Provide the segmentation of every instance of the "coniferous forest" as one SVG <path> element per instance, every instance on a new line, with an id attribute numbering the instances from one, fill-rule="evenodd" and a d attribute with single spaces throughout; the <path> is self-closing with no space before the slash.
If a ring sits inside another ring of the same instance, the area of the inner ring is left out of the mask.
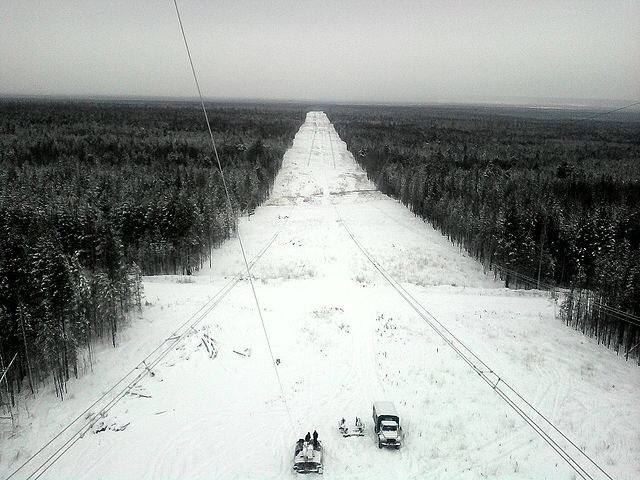
<path id="1" fill-rule="evenodd" d="M 198 104 L 172 103 L 7 100 L 0 102 L 0 354 L 4 366 L 17 354 L 8 378 L 11 391 L 37 387 L 51 377 L 63 398 L 68 378 L 77 374 L 96 340 L 116 344 L 130 312 L 141 305 L 142 274 L 190 274 L 208 261 L 210 251 L 232 235 L 239 215 L 250 213 L 268 196 L 283 156 L 310 107 L 279 105 L 209 105 L 208 111 L 232 199 L 232 215 L 228 211 L 221 179 Z M 563 317 L 567 323 L 623 354 L 640 357 L 640 329 L 627 314 L 640 315 L 640 119 L 637 114 L 616 114 L 613 118 L 578 121 L 579 112 L 470 107 L 332 107 L 326 111 L 355 157 L 383 192 L 395 197 L 504 279 L 508 286 L 557 288 L 563 293 Z"/>
<path id="2" fill-rule="evenodd" d="M 233 214 L 229 213 L 219 170 L 214 159 L 200 104 L 184 103 L 98 102 L 5 100 L 0 103 L 0 352 L 4 366 L 17 354 L 15 362 L 8 374 L 10 387 L 14 392 L 26 387 L 34 390 L 48 378 L 53 378 L 58 394 L 64 397 L 67 379 L 79 373 L 79 351 L 90 352 L 95 340 L 106 339 L 116 346 L 119 330 L 126 324 L 128 313 L 141 304 L 141 274 L 190 274 L 208 260 L 210 251 L 234 233 L 238 216 L 250 212 L 267 198 L 284 154 L 304 118 L 305 110 L 289 106 L 209 105 L 208 111 L 232 199 Z"/>
<path id="3" fill-rule="evenodd" d="M 640 358 L 640 323 L 629 314 L 640 316 L 640 114 L 620 112 L 603 117 L 596 112 L 496 107 L 441 107 L 425 108 L 377 107 L 335 107 L 328 112 L 341 137 L 381 191 L 398 199 L 505 280 L 507 286 L 550 288 L 562 293 L 562 316 L 568 324 L 622 354 Z"/>

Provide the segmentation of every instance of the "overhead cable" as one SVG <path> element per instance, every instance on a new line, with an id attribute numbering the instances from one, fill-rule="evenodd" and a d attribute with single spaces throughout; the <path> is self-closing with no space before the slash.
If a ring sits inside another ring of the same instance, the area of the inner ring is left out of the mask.
<path id="1" fill-rule="evenodd" d="M 189 47 L 178 5 L 177 0 L 173 0 L 186 51 L 197 90 L 201 106 L 206 123 L 212 147 L 223 184 L 224 189 L 227 202 L 228 213 L 231 219 L 233 214 L 232 204 L 228 188 L 208 116 L 193 60 L 191 54 Z M 236 234 L 246 268 L 247 274 L 262 327 L 271 359 L 272 366 L 277 380 L 282 398 L 284 404 L 288 415 L 292 430 L 295 431 L 295 427 L 288 404 L 277 366 L 257 295 L 252 275 L 249 266 L 244 246 L 239 229 Z"/>

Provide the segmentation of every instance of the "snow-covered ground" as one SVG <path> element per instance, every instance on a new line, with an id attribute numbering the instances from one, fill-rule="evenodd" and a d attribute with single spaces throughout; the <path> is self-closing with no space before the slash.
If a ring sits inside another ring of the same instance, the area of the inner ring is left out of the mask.
<path id="1" fill-rule="evenodd" d="M 342 223 L 404 288 L 616 479 L 640 479 L 640 369 L 563 325 L 554 315 L 556 305 L 545 293 L 505 290 L 483 268 L 397 202 L 375 191 L 323 113 L 310 111 L 286 156 L 270 200 L 239 227 L 250 260 L 273 240 L 253 268 L 255 286 L 285 397 L 284 404 L 248 280 L 242 279 L 195 327 L 184 330 L 184 338 L 134 387 L 127 390 L 121 400 L 44 473 L 43 478 L 66 479 L 290 478 L 294 441 L 316 428 L 325 447 L 325 478 L 571 479 L 580 477 L 425 323 L 385 280 L 354 243 Z M 244 267 L 238 244 L 234 238 L 213 253 L 212 267 L 192 277 L 148 277 L 145 282 L 146 308 L 123 334 L 118 349 L 101 348 L 94 369 L 71 383 L 66 401 L 56 402 L 50 391 L 22 403 L 17 433 L 3 435 L 0 450 L 0 477 L 6 477 L 161 343 L 202 306 L 219 298 L 215 295 Z M 370 427 L 373 400 L 394 400 L 407 436 L 401 451 L 378 450 Z M 25 478 L 57 449 L 120 390 L 115 389 L 13 478 Z M 359 416 L 368 424 L 365 437 L 342 438 L 336 429 L 339 418 Z M 606 478 L 597 470 L 593 478 Z"/>

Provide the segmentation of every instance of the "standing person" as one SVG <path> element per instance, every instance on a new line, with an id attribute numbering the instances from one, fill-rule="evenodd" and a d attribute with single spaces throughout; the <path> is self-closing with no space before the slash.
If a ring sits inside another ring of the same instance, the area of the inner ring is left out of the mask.
<path id="1" fill-rule="evenodd" d="M 342 418 L 339 424 L 339 430 L 343 435 L 347 433 L 347 431 L 346 422 L 344 418 Z"/>
<path id="2" fill-rule="evenodd" d="M 311 435 L 308 431 L 305 437 L 305 442 L 309 443 L 311 439 Z"/>
<path id="3" fill-rule="evenodd" d="M 318 435 L 317 431 L 314 430 L 313 435 L 313 444 L 314 448 L 317 448 L 318 446 Z"/>

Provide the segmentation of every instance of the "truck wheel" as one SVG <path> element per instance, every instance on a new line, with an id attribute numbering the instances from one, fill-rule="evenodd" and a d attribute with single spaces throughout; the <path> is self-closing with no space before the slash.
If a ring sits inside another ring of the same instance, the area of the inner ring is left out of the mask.
<path id="1" fill-rule="evenodd" d="M 379 439 L 378 444 L 379 449 L 382 449 L 382 444 L 380 440 Z"/>

